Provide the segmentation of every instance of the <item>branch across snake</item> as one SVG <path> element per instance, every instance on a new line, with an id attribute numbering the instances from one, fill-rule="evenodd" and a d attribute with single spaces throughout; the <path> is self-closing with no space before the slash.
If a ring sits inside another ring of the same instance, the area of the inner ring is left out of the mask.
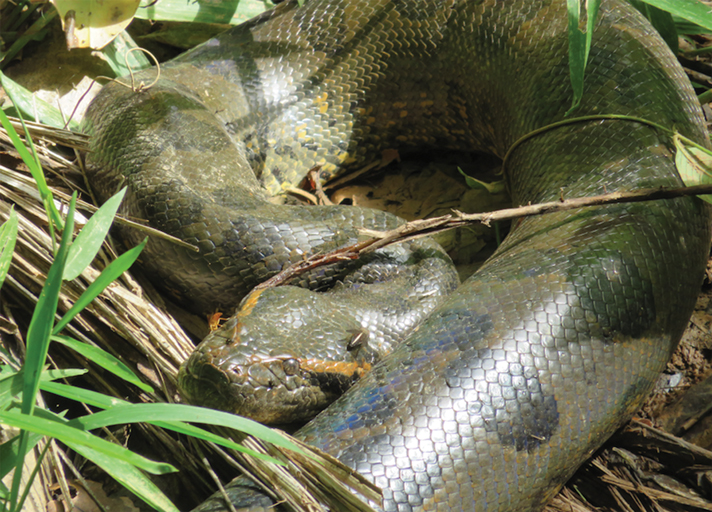
<path id="1" fill-rule="evenodd" d="M 320 380 L 321 367 L 292 352 L 315 339 L 333 336 L 343 360 L 330 384 L 333 392 L 358 382 L 297 435 L 335 456 L 384 489 L 383 510 L 447 510 L 516 511 L 541 509 L 579 465 L 639 408 L 676 345 L 692 311 L 710 245 L 710 210 L 696 197 L 599 207 L 521 220 L 483 268 L 456 289 L 448 257 L 428 240 L 384 250 L 365 261 L 317 269 L 292 286 L 249 296 L 239 313 L 183 368 L 181 382 L 190 401 L 231 409 L 248 375 L 269 395 L 270 386 L 281 378 L 296 390 Z M 88 169 L 94 189 L 104 198 L 126 183 L 125 211 L 200 248 L 195 254 L 165 242 L 151 240 L 143 259 L 149 274 L 199 312 L 236 305 L 251 287 L 304 256 L 358 241 L 360 228 L 385 229 L 401 222 L 388 214 L 358 208 L 285 206 L 268 200 L 318 164 L 325 178 L 364 163 L 385 148 L 414 146 L 490 152 L 501 157 L 523 135 L 564 118 L 570 106 L 566 4 L 563 0 L 412 0 L 313 0 L 302 7 L 290 3 L 231 30 L 163 66 L 160 81 L 141 93 L 107 85 L 87 112 L 86 129 L 93 137 Z M 556 128 L 526 140 L 508 158 L 506 179 L 516 205 L 557 199 L 562 188 L 569 197 L 680 184 L 669 136 L 643 123 L 599 120 Z M 574 115 L 621 114 L 650 119 L 708 146 L 699 106 L 679 64 L 645 20 L 625 2 L 606 0 L 596 24 L 581 103 Z M 243 366 L 231 354 L 250 339 L 289 336 L 272 349 L 247 348 L 255 356 L 271 358 L 266 373 Z M 272 502 L 249 484 L 238 480 L 227 489 L 236 505 L 267 506 Z M 372 330 L 364 350 L 348 350 L 348 331 Z M 392 335 L 406 338 L 379 363 L 369 350 L 391 342 Z M 202 511 L 226 509 L 219 496 L 198 507 Z M 372 293 L 360 302 L 337 304 L 347 294 Z M 391 314 L 376 328 L 370 324 L 384 309 Z M 383 301 L 376 313 L 361 312 L 379 300 Z M 299 400 L 322 400 L 306 391 Z"/>

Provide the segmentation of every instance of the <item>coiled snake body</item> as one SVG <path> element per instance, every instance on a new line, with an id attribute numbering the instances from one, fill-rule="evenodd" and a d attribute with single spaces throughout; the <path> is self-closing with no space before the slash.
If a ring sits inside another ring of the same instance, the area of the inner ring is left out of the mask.
<path id="1" fill-rule="evenodd" d="M 488 151 L 501 156 L 525 133 L 562 119 L 570 104 L 565 2 L 528 0 L 370 0 L 314 0 L 299 8 L 290 4 L 213 39 L 165 67 L 158 85 L 139 94 L 108 86 L 89 110 L 87 128 L 93 135 L 91 162 L 93 184 L 104 197 L 126 182 L 128 211 L 200 247 L 200 256 L 152 241 L 146 257 L 148 268 L 206 311 L 245 294 L 248 288 L 302 255 L 356 240 L 358 226 L 385 228 L 397 222 L 389 216 L 356 208 L 296 208 L 269 204 L 254 175 L 273 194 L 297 172 L 318 163 L 327 175 L 348 164 L 358 165 L 381 149 L 403 145 L 426 145 Z M 638 407 L 668 359 L 689 319 L 709 248 L 710 212 L 697 198 L 600 207 L 522 220 L 483 268 L 451 294 L 384 360 L 298 435 L 334 455 L 384 488 L 384 510 L 539 510 L 575 470 Z M 627 121 L 592 121 L 558 127 L 525 141 L 507 158 L 507 180 L 516 205 L 585 195 L 639 188 L 680 185 L 668 136 L 644 124 Z M 625 114 L 651 119 L 706 145 L 701 116 L 691 88 L 670 52 L 639 14 L 621 1 L 603 1 L 590 52 L 583 101 L 574 115 Z M 339 268 L 308 277 L 322 283 L 338 279 Z M 201 510 L 223 510 L 218 497 L 201 505 Z M 230 490 L 236 497 L 258 492 L 237 484 Z"/>

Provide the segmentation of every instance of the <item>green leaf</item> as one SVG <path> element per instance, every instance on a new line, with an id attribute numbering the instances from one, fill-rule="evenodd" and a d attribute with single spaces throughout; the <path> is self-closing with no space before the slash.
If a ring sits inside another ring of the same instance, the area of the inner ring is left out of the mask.
<path id="1" fill-rule="evenodd" d="M 673 15 L 673 20 L 675 23 L 677 33 L 684 36 L 688 36 L 709 34 L 710 30 L 695 23 Z M 708 53 L 712 48 L 708 47 L 685 52 L 687 54 Z"/>
<path id="2" fill-rule="evenodd" d="M 55 226 L 61 227 L 63 225 L 58 211 L 54 203 L 53 196 L 47 185 L 40 163 L 35 151 L 30 137 L 25 138 L 30 147 L 30 151 L 24 144 L 4 112 L 0 108 L 0 123 L 6 131 L 13 145 L 30 172 L 37 185 L 38 190 L 42 199 L 44 207 L 48 215 L 52 220 Z M 0 84 L 5 87 L 7 80 L 4 75 L 0 72 Z M 6 88 L 5 91 L 10 99 L 14 103 L 12 94 L 10 90 Z M 52 227 L 52 223 L 50 223 L 50 230 Z"/>
<path id="3" fill-rule="evenodd" d="M 28 29 L 24 31 L 22 35 L 15 40 L 8 50 L 4 52 L 0 52 L 1 63 L 1 67 L 6 66 L 17 53 L 21 51 L 27 43 L 34 40 L 37 41 L 41 40 L 47 32 L 46 26 L 54 19 L 57 13 L 54 9 L 44 11 Z M 32 7 L 28 8 L 20 3 L 19 7 L 28 15 L 32 13 L 34 9 Z M 17 20 L 16 27 L 23 21 Z"/>
<path id="4" fill-rule="evenodd" d="M 19 452 L 20 436 L 16 436 L 1 444 L 0 445 L 0 479 L 3 478 L 13 470 L 17 464 L 21 464 L 25 457 L 44 436 L 35 433 L 27 435 L 26 450 L 21 455 Z"/>
<path id="5" fill-rule="evenodd" d="M 79 131 L 79 123 L 73 119 L 66 123 L 64 118 L 58 108 L 43 100 L 38 97 L 30 91 L 15 82 L 0 72 L 0 81 L 4 89 L 9 92 L 12 98 L 14 107 L 21 112 L 25 117 L 50 126 L 61 129 L 65 128 L 65 123 L 69 129 Z"/>
<path id="6" fill-rule="evenodd" d="M 645 0 L 646 3 L 656 7 L 661 10 L 669 12 L 675 16 L 685 19 L 704 27 L 712 32 L 712 13 L 709 6 L 697 0 Z"/>
<path id="7" fill-rule="evenodd" d="M 600 0 L 587 0 L 585 7 L 587 20 L 585 33 L 580 27 L 581 0 L 567 0 L 568 15 L 569 55 L 569 63 L 570 79 L 573 91 L 572 106 L 566 114 L 567 116 L 580 104 L 583 94 L 585 70 L 589 54 L 594 26 L 600 5 Z"/>
<path id="8" fill-rule="evenodd" d="M 183 0 L 163 0 L 156 2 L 149 0 L 143 0 L 135 16 L 137 18 L 165 21 L 180 21 L 209 23 L 238 24 L 248 20 L 262 13 L 270 6 L 262 0 L 249 0 L 214 2 L 187 2 Z"/>
<path id="9" fill-rule="evenodd" d="M 712 152 L 678 133 L 673 136 L 673 141 L 676 148 L 675 163 L 677 169 L 683 181 L 686 186 L 692 186 L 706 184 L 712 184 Z M 709 203 L 712 203 L 712 195 L 700 195 L 699 198 Z"/>
<path id="10" fill-rule="evenodd" d="M 75 239 L 70 248 L 64 272 L 63 279 L 67 281 L 71 281 L 80 275 L 85 268 L 93 261 L 106 237 L 126 191 L 125 187 L 105 202 L 90 218 Z"/>
<path id="11" fill-rule="evenodd" d="M 122 254 L 109 264 L 102 272 L 87 288 L 66 314 L 62 317 L 53 330 L 53 334 L 59 333 L 67 324 L 105 289 L 134 263 L 147 243 L 147 239 L 144 239 L 140 244 Z"/>
<path id="12" fill-rule="evenodd" d="M 134 72 L 151 67 L 152 63 L 146 54 L 141 51 L 129 51 L 139 47 L 126 31 L 123 31 L 108 45 L 102 50 L 116 78 L 128 75 L 130 71 L 129 66 Z"/>
<path id="13" fill-rule="evenodd" d="M 50 269 L 34 310 L 26 336 L 26 353 L 23 368 L 23 381 L 22 412 L 29 417 L 33 412 L 41 374 L 45 362 L 50 341 L 51 330 L 54 323 L 62 281 L 62 275 L 73 233 L 76 190 L 71 198 L 60 245 Z M 13 477 L 10 502 L 12 508 L 16 505 L 22 478 L 22 461 L 18 460 Z M 26 453 L 29 437 L 27 431 L 22 431 L 19 437 L 19 453 Z M 10 414 L 9 410 L 3 414 Z"/>
<path id="14" fill-rule="evenodd" d="M 501 180 L 489 183 L 487 182 L 481 181 L 467 175 L 462 169 L 458 167 L 458 170 L 463 177 L 464 175 L 466 182 L 467 186 L 472 189 L 479 190 L 485 190 L 493 195 L 498 194 L 504 193 L 506 190 L 505 182 Z"/>
<path id="15" fill-rule="evenodd" d="M 673 53 L 677 55 L 679 48 L 679 42 L 677 29 L 671 14 L 653 6 L 648 6 L 648 12 L 647 17 L 653 26 L 665 41 Z"/>
<path id="16" fill-rule="evenodd" d="M 157 510 L 171 512 L 179 512 L 175 506 L 155 484 L 132 465 L 84 445 L 67 442 L 68 446 L 103 469 L 126 488 Z"/>
<path id="17" fill-rule="evenodd" d="M 651 24 L 662 37 L 673 52 L 677 55 L 678 49 L 678 35 L 676 26 L 672 16 L 669 12 L 660 9 L 649 4 L 644 0 L 629 0 L 629 2 L 649 20 Z"/>
<path id="18" fill-rule="evenodd" d="M 0 287 L 1 287 L 9 270 L 13 254 L 17 236 L 18 224 L 18 218 L 14 208 L 11 208 L 10 214 L 8 219 L 0 228 Z"/>
<path id="19" fill-rule="evenodd" d="M 183 422 L 163 421 L 155 421 L 151 420 L 146 422 L 159 427 L 215 443 L 279 465 L 284 465 L 284 463 L 271 457 L 246 448 L 230 440 L 203 429 Z M 109 409 L 121 405 L 132 405 L 125 401 L 89 390 L 54 382 L 42 382 L 40 388 L 43 390 L 102 409 Z M 179 403 L 175 407 L 182 407 Z"/>
<path id="20" fill-rule="evenodd" d="M 3 377 L 0 381 L 0 409 L 6 409 L 8 405 L 19 398 L 22 392 L 22 388 L 24 380 L 23 370 L 16 372 L 3 372 Z M 46 382 L 63 378 L 69 378 L 87 373 L 86 369 L 65 369 L 63 370 L 43 370 L 40 377 L 40 382 Z"/>
<path id="21" fill-rule="evenodd" d="M 121 399 L 100 393 L 87 389 L 51 381 L 42 381 L 40 385 L 41 390 L 48 392 L 95 407 L 106 409 L 122 405 L 127 405 L 130 403 Z"/>
<path id="22" fill-rule="evenodd" d="M 229 413 L 191 405 L 157 403 L 155 404 L 133 404 L 117 407 L 71 420 L 70 424 L 89 430 L 106 426 L 137 422 L 155 423 L 156 421 L 167 422 L 176 421 L 208 424 L 221 426 L 238 430 L 278 446 L 305 454 L 298 446 L 288 441 L 278 433 L 252 420 Z"/>
<path id="23" fill-rule="evenodd" d="M 59 249 L 51 266 L 44 285 L 33 313 L 27 333 L 27 349 L 24 367 L 25 382 L 23 392 L 23 399 L 22 412 L 30 415 L 34 406 L 35 398 L 39 385 L 40 374 L 46 358 L 58 303 L 64 268 L 72 236 L 76 198 L 76 192 L 74 192 L 71 199 Z"/>
<path id="24" fill-rule="evenodd" d="M 62 442 L 85 446 L 116 459 L 129 463 L 151 474 L 165 474 L 178 471 L 169 464 L 152 461 L 129 450 L 117 444 L 106 441 L 82 429 L 70 424 L 66 420 L 43 409 L 36 409 L 34 415 L 29 415 L 16 411 L 0 411 L 0 423 L 17 428 L 58 439 Z"/>
<path id="25" fill-rule="evenodd" d="M 79 341 L 69 337 L 54 335 L 52 340 L 70 348 L 104 369 L 122 379 L 135 385 L 147 393 L 153 392 L 152 387 L 144 383 L 134 374 L 130 368 L 111 354 L 100 348 Z"/>

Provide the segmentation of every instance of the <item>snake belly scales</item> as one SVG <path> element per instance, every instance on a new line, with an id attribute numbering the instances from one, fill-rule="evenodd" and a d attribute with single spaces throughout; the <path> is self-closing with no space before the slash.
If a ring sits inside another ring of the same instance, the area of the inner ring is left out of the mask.
<path id="1" fill-rule="evenodd" d="M 290 3 L 227 32 L 163 66 L 160 81 L 140 93 L 109 84 L 92 103 L 85 126 L 93 138 L 88 168 L 93 187 L 103 199 L 127 184 L 126 211 L 201 248 L 198 255 L 167 242 L 150 240 L 143 265 L 170 289 L 182 293 L 198 312 L 234 304 L 254 285 L 307 254 L 355 241 L 360 227 L 383 229 L 399 223 L 388 215 L 358 208 L 276 206 L 265 198 L 317 163 L 326 177 L 347 166 L 359 166 L 385 148 L 409 146 L 485 151 L 502 157 L 516 140 L 533 130 L 563 119 L 570 105 L 566 3 L 562 0 L 362 0 L 313 0 L 300 7 Z M 709 249 L 710 213 L 698 198 L 680 199 L 597 207 L 521 220 L 485 265 L 439 304 L 402 344 L 297 435 L 356 469 L 384 490 L 383 510 L 438 510 L 519 511 L 540 509 L 593 451 L 640 406 L 675 347 L 691 313 Z M 680 185 L 669 136 L 643 123 L 599 120 L 559 126 L 527 140 L 508 156 L 506 177 L 515 205 L 590 195 L 619 190 Z M 582 101 L 574 115 L 621 114 L 651 119 L 707 146 L 701 113 L 691 87 L 672 54 L 639 13 L 623 2 L 604 0 L 595 28 Z M 250 486 L 238 481 L 227 489 L 237 502 L 270 503 Z M 338 264 L 304 278 L 319 285 L 340 280 Z M 201 511 L 226 509 L 217 496 L 198 507 Z M 439 262 L 438 251 L 427 244 L 410 249 L 431 252 Z"/>

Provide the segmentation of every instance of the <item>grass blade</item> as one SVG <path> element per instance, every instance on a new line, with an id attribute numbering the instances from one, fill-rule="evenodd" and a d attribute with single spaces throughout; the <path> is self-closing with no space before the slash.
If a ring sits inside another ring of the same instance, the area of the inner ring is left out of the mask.
<path id="1" fill-rule="evenodd" d="M 76 191 L 72 196 L 59 249 L 51 266 L 44 286 L 40 295 L 27 332 L 27 350 L 24 367 L 25 384 L 23 391 L 22 412 L 31 415 L 39 385 L 40 374 L 46 358 L 58 303 L 59 294 L 62 282 L 63 271 L 71 240 L 74 222 L 73 222 L 76 197 Z"/>
<path id="2" fill-rule="evenodd" d="M 53 334 L 57 334 L 80 312 L 90 303 L 108 286 L 115 280 L 134 263 L 147 243 L 147 239 L 144 239 L 140 244 L 124 253 L 111 262 L 94 281 L 87 288 L 66 314 L 62 317 L 53 330 Z"/>
<path id="3" fill-rule="evenodd" d="M 155 421 L 151 420 L 146 422 L 162 428 L 215 443 L 279 465 L 284 465 L 281 461 L 244 447 L 230 440 L 198 427 L 186 423 L 175 421 Z M 42 382 L 41 389 L 85 404 L 103 409 L 108 409 L 121 405 L 131 405 L 130 403 L 100 393 L 55 382 Z"/>
<path id="4" fill-rule="evenodd" d="M 5 113 L 0 108 L 0 123 L 6 131 L 14 146 L 23 161 L 28 168 L 37 185 L 43 204 L 48 216 L 56 226 L 63 227 L 63 222 L 55 205 L 52 194 L 48 187 L 40 164 L 33 147 L 31 138 L 27 137 L 27 142 L 30 147 L 30 151 L 25 145 L 10 122 Z M 0 82 L 11 101 L 15 104 L 12 100 L 12 93 L 5 87 L 6 81 L 6 77 L 0 71 Z M 20 118 L 26 133 L 29 133 L 21 116 Z M 52 223 L 50 223 L 50 231 L 52 228 Z"/>
<path id="5" fill-rule="evenodd" d="M 163 492 L 135 467 L 128 463 L 119 460 L 86 446 L 68 442 L 67 445 L 78 453 L 95 463 L 125 487 L 143 500 L 157 510 L 169 512 L 178 512 L 178 510 L 172 502 L 167 498 Z"/>
<path id="6" fill-rule="evenodd" d="M 106 237 L 126 191 L 126 186 L 101 206 L 86 223 L 71 245 L 64 270 L 63 279 L 69 281 L 79 276 L 82 272 L 94 259 Z"/>
<path id="7" fill-rule="evenodd" d="M 54 335 L 52 340 L 70 348 L 104 369 L 122 379 L 135 385 L 147 393 L 153 392 L 152 387 L 142 382 L 131 370 L 128 366 L 109 353 L 102 349 L 74 339 L 66 336 L 58 336 Z"/>
<path id="8" fill-rule="evenodd" d="M 569 63 L 570 79 L 573 91 L 572 106 L 566 114 L 567 116 L 580 104 L 583 94 L 585 70 L 590 50 L 594 25 L 600 5 L 600 0 L 588 0 L 585 5 L 587 16 L 586 28 L 585 32 L 581 30 L 581 23 L 580 16 L 582 9 L 581 0 L 567 0 L 568 15 L 569 23 L 568 27 L 569 45 Z"/>
<path id="9" fill-rule="evenodd" d="M 17 236 L 18 224 L 18 218 L 14 208 L 11 208 L 9 219 L 0 227 L 0 288 L 1 288 L 10 266 Z"/>
<path id="10" fill-rule="evenodd" d="M 22 371 L 3 372 L 0 382 L 0 410 L 5 410 L 17 400 L 21 393 L 24 381 L 24 376 Z M 63 378 L 69 378 L 87 373 L 86 369 L 65 369 L 63 370 L 46 370 L 42 372 L 40 379 L 40 383 Z M 5 366 L 6 369 L 10 367 Z"/>
<path id="11" fill-rule="evenodd" d="M 158 403 L 154 404 L 134 404 L 116 407 L 87 416 L 76 418 L 69 423 L 87 430 L 112 425 L 137 422 L 175 421 L 208 424 L 226 427 L 241 431 L 259 438 L 263 441 L 307 455 L 299 447 L 283 438 L 282 436 L 271 429 L 252 420 L 224 412 L 201 407 L 182 404 L 173 404 Z"/>
<path id="12" fill-rule="evenodd" d="M 43 437 L 42 435 L 33 433 L 27 435 L 26 451 L 22 453 L 19 452 L 19 446 L 20 436 L 16 436 L 1 444 L 0 445 L 0 479 L 4 478 L 10 471 L 16 467 L 16 460 L 23 460 L 29 451 L 32 450 Z"/>
<path id="13" fill-rule="evenodd" d="M 177 472 L 176 468 L 169 464 L 151 461 L 119 445 L 104 440 L 82 429 L 71 425 L 66 420 L 43 409 L 37 409 L 34 415 L 29 415 L 16 411 L 0 411 L 0 423 L 27 431 L 55 438 L 62 442 L 85 446 L 98 451 L 108 456 L 131 464 L 151 474 L 163 474 Z M 24 448 L 19 451 L 24 453 Z"/>
<path id="14" fill-rule="evenodd" d="M 74 209 L 76 198 L 76 191 L 71 199 L 61 243 L 40 295 L 27 331 L 27 348 L 23 370 L 23 382 L 22 413 L 31 419 L 31 415 L 34 409 L 36 395 L 38 391 L 41 372 L 45 362 L 50 340 L 51 330 L 54 322 L 62 280 L 63 270 L 72 236 Z M 23 460 L 19 459 L 16 464 L 11 491 L 10 508 L 14 509 L 17 503 L 22 478 Z M 20 434 L 19 447 L 19 453 L 26 453 L 28 440 L 27 431 L 23 430 Z M 5 412 L 1 414 L 11 414 L 11 412 Z"/>

